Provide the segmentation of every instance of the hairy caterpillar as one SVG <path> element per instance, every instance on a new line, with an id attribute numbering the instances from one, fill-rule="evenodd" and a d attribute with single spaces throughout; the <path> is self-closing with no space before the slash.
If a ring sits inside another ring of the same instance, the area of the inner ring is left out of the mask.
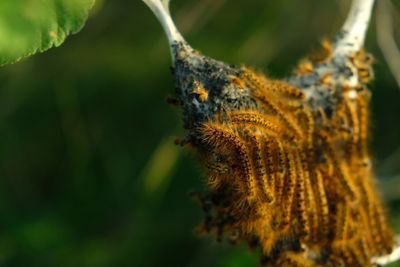
<path id="1" fill-rule="evenodd" d="M 189 46 L 176 29 L 169 15 L 168 1 L 144 0 L 160 20 L 169 39 L 174 66 L 173 71 L 187 134 L 185 139 L 196 151 L 208 177 L 208 193 L 200 198 L 206 208 L 206 219 L 202 228 L 204 232 L 215 234 L 219 240 L 225 237 L 261 248 L 262 264 L 273 266 L 373 266 L 372 258 L 390 253 L 394 245 L 394 237 L 386 221 L 384 211 L 373 185 L 373 172 L 368 151 L 369 127 L 369 103 L 370 93 L 366 86 L 373 76 L 371 65 L 373 58 L 361 49 L 363 37 L 352 39 L 360 29 L 351 27 L 352 17 L 334 42 L 323 41 L 321 52 L 303 60 L 295 70 L 293 75 L 282 81 L 272 80 L 246 67 L 237 68 L 203 55 Z M 361 0 L 355 0 L 352 12 L 355 17 L 364 9 L 356 9 Z M 373 1 L 365 0 L 372 6 Z"/>

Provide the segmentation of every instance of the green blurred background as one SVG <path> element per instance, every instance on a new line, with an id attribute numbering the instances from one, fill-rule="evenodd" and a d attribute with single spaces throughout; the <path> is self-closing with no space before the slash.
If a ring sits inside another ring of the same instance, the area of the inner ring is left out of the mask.
<path id="1" fill-rule="evenodd" d="M 258 259 L 243 246 L 233 247 L 227 244 L 218 244 L 212 238 L 195 236 L 194 229 L 202 220 L 202 210 L 187 195 L 192 190 L 204 190 L 204 177 L 192 153 L 173 144 L 173 139 L 183 136 L 179 109 L 166 105 L 166 96 L 173 95 L 174 87 L 169 68 L 170 64 L 169 51 L 160 26 L 146 6 L 139 0 L 106 0 L 98 1 L 86 26 L 78 35 L 73 36 L 61 47 L 0 69 L 0 266 L 14 267 L 103 267 L 148 266 L 229 267 L 256 266 Z M 205 54 L 229 63 L 250 65 L 264 71 L 273 77 L 284 77 L 300 58 L 315 48 L 322 37 L 331 36 L 338 30 L 346 14 L 348 1 L 292 0 L 244 1 L 208 0 L 172 0 L 172 10 L 178 25 L 190 43 Z M 366 46 L 377 57 L 376 78 L 371 87 L 373 92 L 373 137 L 372 145 L 382 194 L 389 204 L 393 226 L 400 231 L 400 91 L 382 56 L 376 41 L 375 21 L 373 21 Z M 395 38 L 400 42 L 400 0 L 395 0 Z"/>

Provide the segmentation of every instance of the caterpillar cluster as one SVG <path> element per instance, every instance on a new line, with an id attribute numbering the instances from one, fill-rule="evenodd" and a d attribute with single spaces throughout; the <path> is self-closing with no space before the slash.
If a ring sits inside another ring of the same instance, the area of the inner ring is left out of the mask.
<path id="1" fill-rule="evenodd" d="M 169 42 L 173 64 L 172 70 L 175 81 L 177 97 L 173 102 L 181 107 L 186 135 L 181 144 L 189 144 L 197 153 L 207 174 L 208 194 L 196 194 L 207 216 L 200 231 L 215 235 L 219 241 L 226 237 L 233 242 L 245 242 L 261 251 L 261 263 L 270 266 L 343 266 L 373 266 L 379 257 L 390 253 L 394 247 L 394 237 L 386 221 L 385 212 L 373 185 L 374 176 L 368 148 L 369 134 L 369 105 L 370 93 L 365 86 L 373 77 L 371 56 L 364 52 L 362 48 L 374 1 L 370 0 L 354 0 L 345 23 L 333 42 L 323 41 L 321 51 L 302 61 L 292 74 L 284 80 L 273 80 L 245 67 L 239 68 L 203 55 L 188 44 L 175 26 L 169 12 L 169 0 L 143 0 L 151 9 L 163 27 Z"/>
<path id="2" fill-rule="evenodd" d="M 391 252 L 394 242 L 393 235 L 386 222 L 385 213 L 373 184 L 373 171 L 368 149 L 369 131 L 369 104 L 370 94 L 365 85 L 372 79 L 371 56 L 362 51 L 351 56 L 350 60 L 360 78 L 356 86 L 337 88 L 329 74 L 320 77 L 319 86 L 335 95 L 336 102 L 331 105 L 317 105 L 308 99 L 307 92 L 286 81 L 271 80 L 245 66 L 229 76 L 229 83 L 233 84 L 238 95 L 248 95 L 248 104 L 232 108 L 223 108 L 191 127 L 191 143 L 196 150 L 207 174 L 208 194 L 199 197 L 207 216 L 201 228 L 203 232 L 215 234 L 218 239 L 226 238 L 234 242 L 246 242 L 250 246 L 261 250 L 263 264 L 270 266 L 372 266 L 371 257 Z M 330 63 L 331 47 L 329 42 L 323 42 L 323 54 L 303 61 L 295 71 L 296 79 L 312 73 L 316 65 Z M 208 89 L 202 84 L 194 83 L 192 90 L 199 102 L 209 101 Z"/>

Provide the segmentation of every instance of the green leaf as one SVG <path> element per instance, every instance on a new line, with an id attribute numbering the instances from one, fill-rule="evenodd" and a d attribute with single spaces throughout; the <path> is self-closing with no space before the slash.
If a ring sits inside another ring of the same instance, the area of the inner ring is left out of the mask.
<path id="1" fill-rule="evenodd" d="M 23 58 L 61 45 L 65 40 L 68 35 L 78 32 L 83 26 L 88 16 L 89 9 L 93 6 L 94 0 L 0 0 L 0 66 L 7 64 L 13 63 Z"/>

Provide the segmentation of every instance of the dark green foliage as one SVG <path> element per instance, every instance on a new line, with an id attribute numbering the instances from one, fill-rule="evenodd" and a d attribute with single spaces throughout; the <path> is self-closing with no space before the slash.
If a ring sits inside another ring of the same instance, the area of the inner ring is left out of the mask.
<path id="1" fill-rule="evenodd" d="M 166 104 L 165 98 L 174 93 L 174 84 L 169 72 L 170 54 L 160 26 L 148 9 L 141 1 L 121 0 L 109 0 L 102 3 L 80 34 L 73 36 L 61 47 L 0 70 L 0 266 L 17 267 L 112 267 L 139 266 L 241 267 L 254 265 L 258 261 L 243 247 L 237 247 L 214 245 L 209 239 L 195 236 L 192 231 L 202 218 L 202 212 L 187 194 L 192 190 L 202 190 L 204 178 L 195 159 L 188 150 L 175 147 L 172 140 L 183 133 L 179 110 Z M 273 77 L 283 77 L 313 47 L 317 47 L 320 38 L 335 33 L 346 13 L 341 11 L 338 1 L 306 0 L 299 9 L 299 2 L 294 0 L 278 1 L 228 1 L 214 14 L 210 11 L 217 1 L 172 0 L 172 11 L 181 29 L 187 29 L 186 37 L 192 45 L 211 57 L 238 65 L 242 63 L 262 69 Z M 366 47 L 377 57 L 376 79 L 373 85 L 373 146 L 378 173 L 384 178 L 399 175 L 400 154 L 396 156 L 395 164 L 385 164 L 385 159 L 400 146 L 400 93 L 377 48 L 374 31 L 370 31 Z M 398 195 L 397 202 L 393 202 L 393 220 L 396 230 L 400 231 Z M 190 13 L 196 8 L 201 10 L 202 5 L 209 7 L 192 23 Z"/>

